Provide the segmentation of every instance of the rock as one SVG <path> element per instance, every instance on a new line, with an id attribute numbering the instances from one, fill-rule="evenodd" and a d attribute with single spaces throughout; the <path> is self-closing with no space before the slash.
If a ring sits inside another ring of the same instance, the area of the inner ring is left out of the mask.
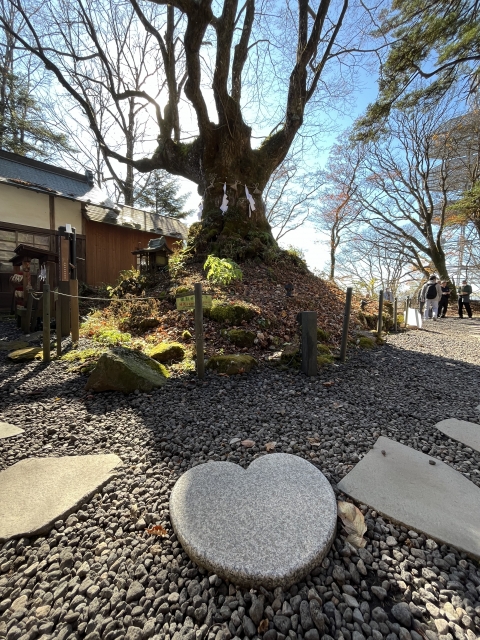
<path id="1" fill-rule="evenodd" d="M 387 536 L 386 540 L 386 544 L 391 547 L 397 546 L 397 541 L 395 537 L 391 536 Z"/>
<path id="2" fill-rule="evenodd" d="M 0 422 L 0 439 L 6 438 L 24 433 L 24 429 L 22 429 L 12 424 L 5 422 Z"/>
<path id="3" fill-rule="evenodd" d="M 312 629 L 314 625 L 310 613 L 310 609 L 309 604 L 306 600 L 302 600 L 300 607 L 300 623 L 305 631 Z"/>
<path id="4" fill-rule="evenodd" d="M 400 624 L 402 626 L 409 629 L 412 623 L 412 615 L 407 603 L 398 603 L 393 606 L 391 610 L 392 614 L 395 618 Z"/>
<path id="5" fill-rule="evenodd" d="M 275 615 L 273 619 L 273 623 L 276 629 L 281 633 L 286 636 L 291 628 L 291 620 L 289 617 L 280 615 Z"/>
<path id="6" fill-rule="evenodd" d="M 378 598 L 383 601 L 387 596 L 388 595 L 386 590 L 382 587 L 381 587 L 374 585 L 371 588 L 372 593 Z"/>
<path id="7" fill-rule="evenodd" d="M 224 323 L 228 322 L 233 325 L 240 325 L 243 320 L 248 321 L 252 320 L 255 317 L 256 313 L 255 309 L 244 303 L 238 302 L 232 304 L 220 302 L 214 299 L 211 309 L 205 308 L 204 311 L 204 315 L 217 322 Z"/>
<path id="8" fill-rule="evenodd" d="M 264 607 L 261 599 L 254 596 L 253 599 L 252 605 L 249 610 L 249 615 L 252 620 L 257 627 L 260 623 L 263 618 Z"/>
<path id="9" fill-rule="evenodd" d="M 16 340 L 10 341 L 0 340 L 0 352 L 9 351 L 15 351 L 25 349 L 29 347 L 29 342 L 20 340 Z"/>
<path id="10" fill-rule="evenodd" d="M 130 585 L 126 595 L 126 602 L 129 603 L 135 601 L 139 601 L 141 597 L 145 594 L 145 588 L 139 582 L 135 581 Z"/>
<path id="11" fill-rule="evenodd" d="M 245 634 L 248 638 L 251 638 L 256 635 L 257 630 L 255 625 L 251 619 L 247 616 L 245 614 L 242 620 L 242 624 Z"/>
<path id="12" fill-rule="evenodd" d="M 304 636 L 305 640 L 320 640 L 320 636 L 318 631 L 316 631 L 318 630 L 314 628 L 307 631 Z"/>
<path id="13" fill-rule="evenodd" d="M 347 605 L 347 606 L 353 608 L 351 609 L 357 608 L 360 606 L 356 598 L 348 594 L 344 593 L 343 596 L 344 601 Z"/>
<path id="14" fill-rule="evenodd" d="M 130 626 L 127 631 L 125 635 L 125 640 L 142 640 L 143 636 L 143 634 L 142 629 L 139 628 L 135 626 Z"/>
<path id="15" fill-rule="evenodd" d="M 13 351 L 8 354 L 8 359 L 16 363 L 31 361 L 42 355 L 43 349 L 40 347 L 29 347 L 20 349 Z"/>
<path id="16" fill-rule="evenodd" d="M 310 610 L 310 614 L 313 622 L 315 626 L 321 635 L 323 635 L 325 630 L 325 623 L 321 607 L 316 600 L 311 600 L 309 604 Z"/>
<path id="17" fill-rule="evenodd" d="M 86 390 L 99 391 L 119 391 L 125 393 L 132 393 L 137 390 L 143 392 L 149 392 L 165 384 L 168 374 L 164 366 L 152 359 L 137 351 L 119 348 L 103 354 L 98 361 L 87 381 Z"/>
<path id="18" fill-rule="evenodd" d="M 230 341 L 237 346 L 242 348 L 245 347 L 249 348 L 253 346 L 256 336 L 254 332 L 241 329 L 232 329 L 227 332 L 227 336 Z"/>
<path id="19" fill-rule="evenodd" d="M 151 348 L 148 352 L 148 356 L 161 363 L 170 363 L 181 362 L 185 357 L 185 348 L 179 343 L 175 342 L 167 343 L 169 342 L 164 342 Z"/>
<path id="20" fill-rule="evenodd" d="M 115 454 L 104 455 L 74 456 L 55 458 L 32 458 L 20 461 L 0 473 L 0 540 L 5 540 L 11 537 L 30 536 L 39 534 L 49 530 L 54 523 L 78 508 L 81 503 L 97 489 L 107 483 L 111 478 L 113 469 L 122 462 Z"/>
<path id="21" fill-rule="evenodd" d="M 194 467 L 181 476 L 174 487 L 170 499 L 170 516 L 176 534 L 184 549 L 195 562 L 233 583 L 245 586 L 271 588 L 280 586 L 286 588 L 305 575 L 315 566 L 319 564 L 329 549 L 335 532 L 337 511 L 335 497 L 331 486 L 321 472 L 306 460 L 296 456 L 281 453 L 265 455 L 253 461 L 247 470 L 229 462 L 212 462 Z M 284 527 L 286 521 L 302 522 L 302 527 Z"/>
<path id="22" fill-rule="evenodd" d="M 206 368 L 216 372 L 231 375 L 250 372 L 254 367 L 258 366 L 257 361 L 252 356 L 244 354 L 233 354 L 231 355 L 219 355 L 210 357 L 207 363 Z"/>

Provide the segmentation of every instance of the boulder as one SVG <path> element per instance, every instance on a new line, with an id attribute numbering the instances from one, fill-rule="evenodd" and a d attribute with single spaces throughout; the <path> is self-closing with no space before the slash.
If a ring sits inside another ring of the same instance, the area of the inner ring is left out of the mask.
<path id="1" fill-rule="evenodd" d="M 185 350 L 183 346 L 175 341 L 170 343 L 164 342 L 152 347 L 148 352 L 149 356 L 158 362 L 166 363 L 181 362 L 185 357 Z"/>
<path id="2" fill-rule="evenodd" d="M 31 361 L 37 358 L 37 355 L 40 359 L 43 349 L 40 347 L 27 347 L 10 352 L 7 357 L 14 362 L 18 363 L 23 362 Z"/>
<path id="3" fill-rule="evenodd" d="M 237 346 L 242 348 L 245 347 L 253 347 L 256 336 L 254 332 L 241 329 L 232 329 L 227 332 L 227 336 L 230 341 Z"/>
<path id="4" fill-rule="evenodd" d="M 235 354 L 233 355 L 224 355 L 212 356 L 207 363 L 206 368 L 217 372 L 218 373 L 224 373 L 228 375 L 231 375 L 243 373 L 248 373 L 254 367 L 258 366 L 257 361 L 252 356 L 244 354 Z"/>
<path id="5" fill-rule="evenodd" d="M 165 384 L 168 374 L 164 366 L 140 352 L 122 348 L 118 348 L 105 353 L 101 356 L 86 383 L 86 390 L 97 391 L 120 391 L 124 393 L 131 393 L 137 390 L 144 392 L 148 392 Z"/>
<path id="6" fill-rule="evenodd" d="M 250 321 L 255 317 L 256 311 L 251 307 L 245 303 L 240 302 L 232 303 L 222 303 L 214 300 L 211 308 L 204 309 L 204 315 L 217 322 L 228 323 L 234 325 L 238 325 L 243 321 Z"/>
<path id="7" fill-rule="evenodd" d="M 29 347 L 29 342 L 20 340 L 6 341 L 0 340 L 0 351 L 12 351 L 24 349 Z"/>

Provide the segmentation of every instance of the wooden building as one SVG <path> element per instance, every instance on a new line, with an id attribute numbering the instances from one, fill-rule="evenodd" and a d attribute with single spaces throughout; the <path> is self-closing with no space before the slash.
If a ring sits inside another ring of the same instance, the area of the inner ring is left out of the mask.
<path id="1" fill-rule="evenodd" d="M 121 270 L 137 267 L 137 257 L 131 252 L 147 246 L 150 239 L 164 236 L 168 247 L 172 248 L 186 239 L 187 231 L 186 225 L 175 219 L 122 205 L 115 205 L 100 187 L 95 185 L 92 171 L 80 174 L 8 152 L 0 151 L 0 311 L 9 311 L 15 285 L 10 281 L 14 270 L 12 259 L 15 255 L 15 249 L 21 244 L 58 254 L 59 233 L 57 227 L 69 224 L 77 230 L 77 274 L 78 280 L 92 286 L 115 283 Z M 40 267 L 32 260 L 31 275 L 34 280 Z M 54 285 L 59 275 L 54 274 Z"/>

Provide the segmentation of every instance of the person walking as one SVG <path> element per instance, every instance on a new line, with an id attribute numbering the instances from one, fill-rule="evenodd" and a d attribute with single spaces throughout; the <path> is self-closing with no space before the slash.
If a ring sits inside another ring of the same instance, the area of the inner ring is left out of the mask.
<path id="1" fill-rule="evenodd" d="M 466 279 L 462 280 L 462 285 L 459 292 L 458 303 L 458 314 L 460 318 L 463 318 L 463 307 L 465 307 L 469 318 L 472 318 L 472 312 L 470 304 L 470 296 L 472 292 L 472 287 L 468 284 Z"/>
<path id="2" fill-rule="evenodd" d="M 432 320 L 437 321 L 438 305 L 442 297 L 442 290 L 440 285 L 437 281 L 436 275 L 432 275 L 422 289 L 421 298 L 425 303 L 424 312 L 424 319 L 429 320 L 429 314 L 430 308 L 432 313 Z"/>
<path id="3" fill-rule="evenodd" d="M 447 281 L 441 281 L 442 298 L 441 299 L 438 306 L 438 318 L 445 318 L 448 307 L 448 303 L 450 294 L 450 289 L 448 285 Z"/>

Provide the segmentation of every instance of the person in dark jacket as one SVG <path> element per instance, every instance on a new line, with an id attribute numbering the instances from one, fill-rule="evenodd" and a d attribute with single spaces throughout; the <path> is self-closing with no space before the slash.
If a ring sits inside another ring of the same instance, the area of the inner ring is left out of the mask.
<path id="1" fill-rule="evenodd" d="M 450 289 L 446 281 L 441 281 L 442 297 L 439 303 L 438 308 L 438 318 L 445 318 L 448 307 L 448 303 L 450 294 Z"/>
<path id="2" fill-rule="evenodd" d="M 468 285 L 466 279 L 462 281 L 462 285 L 459 292 L 458 305 L 458 314 L 460 318 L 463 318 L 463 307 L 465 307 L 469 318 L 472 318 L 472 312 L 470 304 L 470 296 L 472 292 L 472 287 Z"/>

